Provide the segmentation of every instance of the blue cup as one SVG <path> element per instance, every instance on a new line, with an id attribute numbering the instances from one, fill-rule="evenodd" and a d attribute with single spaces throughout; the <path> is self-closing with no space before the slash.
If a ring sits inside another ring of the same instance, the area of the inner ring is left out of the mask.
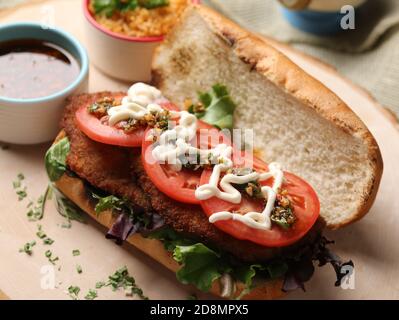
<path id="1" fill-rule="evenodd" d="M 347 10 L 341 13 L 341 8 L 346 5 L 351 5 L 355 10 L 361 7 L 367 0 L 330 0 L 294 1 L 288 1 L 280 0 L 286 6 L 281 6 L 281 12 L 290 24 L 299 29 L 306 32 L 317 35 L 332 35 L 344 30 L 341 25 L 341 21 L 348 14 Z M 292 3 L 302 2 L 303 6 L 291 6 L 284 3 Z"/>

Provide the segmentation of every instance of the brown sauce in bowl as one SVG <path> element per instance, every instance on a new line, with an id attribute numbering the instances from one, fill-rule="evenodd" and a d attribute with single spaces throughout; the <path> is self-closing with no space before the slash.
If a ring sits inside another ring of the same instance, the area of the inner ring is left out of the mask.
<path id="1" fill-rule="evenodd" d="M 44 97 L 58 92 L 68 87 L 78 76 L 80 72 L 80 66 L 77 60 L 67 51 L 55 44 L 38 40 L 27 39 L 12 41 L 0 42 L 0 95 L 7 98 L 28 99 Z"/>

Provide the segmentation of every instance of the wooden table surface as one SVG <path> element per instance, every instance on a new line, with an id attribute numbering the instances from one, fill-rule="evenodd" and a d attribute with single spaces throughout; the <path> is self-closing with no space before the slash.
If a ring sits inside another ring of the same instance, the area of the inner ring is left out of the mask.
<path id="1" fill-rule="evenodd" d="M 11 183 L 19 172 L 25 173 L 29 196 L 36 199 L 44 190 L 48 181 L 43 166 L 43 156 L 48 144 L 37 146 L 13 146 L 8 150 L 0 150 L 0 288 L 10 299 L 63 299 L 68 298 L 64 291 L 70 285 L 79 285 L 83 293 L 94 286 L 96 281 L 103 280 L 120 266 L 126 265 L 151 299 L 183 299 L 195 290 L 181 285 L 176 281 L 175 276 L 137 250 L 116 246 L 104 238 L 102 229 L 94 223 L 82 224 L 74 222 L 72 229 L 60 228 L 64 218 L 59 216 L 51 202 L 46 206 L 45 218 L 40 222 L 47 234 L 56 240 L 51 248 L 60 258 L 59 264 L 62 268 L 56 271 L 57 288 L 49 290 L 42 289 L 42 267 L 48 265 L 44 256 L 45 247 L 37 244 L 31 257 L 19 253 L 18 249 L 26 242 L 35 239 L 36 224 L 26 220 L 26 203 L 18 202 Z M 333 287 L 334 273 L 329 267 L 317 268 L 314 278 L 307 284 L 307 293 L 298 291 L 289 295 L 286 299 L 399 299 L 399 194 L 396 187 L 399 176 L 399 134 L 398 125 L 394 118 L 367 93 L 340 76 L 332 68 L 288 47 L 269 40 L 298 64 L 333 90 L 358 114 L 371 130 L 380 145 L 385 167 L 379 193 L 370 213 L 362 221 L 343 229 L 326 234 L 336 240 L 335 251 L 344 258 L 351 258 L 355 263 L 355 290 L 347 290 Z M 42 0 L 20 6 L 14 9 L 0 12 L 0 22 L 29 20 L 38 21 L 50 21 L 72 33 L 84 43 L 85 39 L 82 33 L 81 0 Z M 111 80 L 91 66 L 90 75 L 90 91 L 106 90 L 125 90 L 129 84 Z M 125 298 L 124 293 L 103 289 L 99 291 L 99 298 L 108 299 Z M 82 253 L 80 257 L 72 257 L 72 249 L 80 249 Z M 76 263 L 83 267 L 83 272 L 80 276 L 75 272 Z"/>

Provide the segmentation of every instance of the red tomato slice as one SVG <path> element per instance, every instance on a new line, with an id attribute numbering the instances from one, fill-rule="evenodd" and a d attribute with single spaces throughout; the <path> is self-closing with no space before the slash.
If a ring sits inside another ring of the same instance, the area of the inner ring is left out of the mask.
<path id="1" fill-rule="evenodd" d="M 102 123 L 98 118 L 90 114 L 87 110 L 87 105 L 82 105 L 75 113 L 77 124 L 80 130 L 93 140 L 101 143 L 127 147 L 140 147 L 144 138 L 145 128 L 138 129 L 131 133 L 125 133 L 122 129 Z M 176 105 L 169 102 L 158 103 L 164 108 L 170 110 L 179 111 Z"/>
<path id="2" fill-rule="evenodd" d="M 316 221 L 319 215 L 320 206 L 318 198 L 315 192 L 309 184 L 292 173 L 284 172 L 285 181 L 281 187 L 287 190 L 292 202 L 294 213 L 297 219 L 295 223 L 287 230 L 273 224 L 271 229 L 265 231 L 249 227 L 239 221 L 230 220 L 218 221 L 214 223 L 216 227 L 238 239 L 247 240 L 268 247 L 280 247 L 287 246 L 298 241 L 301 238 L 309 231 Z M 258 200 L 243 196 L 240 204 L 234 204 L 215 197 L 200 202 L 205 214 L 209 217 L 214 213 L 224 211 L 237 212 L 243 214 L 252 211 L 261 213 L 264 208 L 264 204 L 262 200 Z M 254 157 L 253 163 L 255 171 L 268 171 L 268 166 L 258 158 Z M 211 170 L 204 170 L 201 177 L 201 185 L 208 183 L 212 172 Z M 260 183 L 263 185 L 272 185 L 274 179 L 270 179 Z"/>
<path id="3" fill-rule="evenodd" d="M 142 163 L 147 174 L 156 187 L 162 192 L 173 199 L 180 202 L 192 204 L 199 204 L 200 202 L 195 196 L 195 190 L 200 184 L 202 169 L 192 170 L 184 168 L 180 171 L 176 171 L 166 164 L 158 164 L 152 155 L 152 142 L 145 139 L 143 139 L 142 150 Z M 213 148 L 216 144 L 223 143 L 230 145 L 230 141 L 228 138 L 221 135 L 219 130 L 214 127 L 199 120 L 198 119 L 197 144 L 203 149 Z M 149 129 L 146 134 L 147 135 L 150 129 Z"/>

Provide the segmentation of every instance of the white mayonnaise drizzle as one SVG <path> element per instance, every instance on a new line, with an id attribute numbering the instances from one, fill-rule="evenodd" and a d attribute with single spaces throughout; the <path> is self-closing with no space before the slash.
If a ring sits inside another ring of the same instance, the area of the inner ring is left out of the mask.
<path id="1" fill-rule="evenodd" d="M 266 200 L 266 206 L 262 212 L 249 212 L 244 215 L 226 211 L 213 213 L 209 218 L 210 223 L 225 220 L 237 220 L 252 228 L 266 230 L 271 228 L 270 216 L 273 209 L 278 191 L 283 181 L 283 172 L 280 165 L 274 162 L 269 165 L 269 172 L 253 172 L 243 175 L 228 173 L 220 180 L 221 175 L 233 167 L 232 156 L 233 148 L 225 144 L 219 144 L 214 149 L 204 150 L 193 147 L 190 142 L 195 138 L 197 129 L 197 117 L 185 111 L 175 112 L 170 112 L 172 118 L 180 117 L 179 124 L 162 132 L 157 140 L 157 144 L 152 151 L 152 155 L 156 161 L 170 165 L 175 171 L 180 171 L 183 165 L 179 156 L 200 154 L 201 159 L 207 159 L 210 154 L 217 160 L 212 172 L 209 183 L 198 187 L 195 192 L 196 199 L 204 200 L 214 197 L 236 204 L 241 203 L 242 195 L 232 184 L 244 184 L 255 180 L 264 181 L 273 178 L 273 187 L 261 186 L 261 192 Z M 162 111 L 162 107 L 154 102 L 163 98 L 161 92 L 154 87 L 141 83 L 136 83 L 128 90 L 128 96 L 124 97 L 120 106 L 112 107 L 108 111 L 110 125 L 114 125 L 120 121 L 131 119 L 142 119 L 147 113 Z"/>
<path id="2" fill-rule="evenodd" d="M 186 155 L 194 155 L 199 154 L 201 159 L 208 159 L 210 154 L 217 161 L 223 161 L 225 152 L 231 154 L 232 148 L 224 144 L 218 144 L 214 149 L 201 149 L 192 146 L 190 142 L 196 137 L 197 127 L 197 118 L 193 115 L 185 111 L 180 112 L 173 112 L 172 117 L 177 114 L 180 115 L 180 120 L 178 125 L 163 132 L 157 140 L 158 145 L 153 148 L 152 155 L 155 159 L 161 163 L 166 163 L 177 171 L 181 171 L 183 164 L 179 158 L 180 157 Z"/>
<path id="3" fill-rule="evenodd" d="M 137 83 L 132 85 L 128 91 L 128 95 L 123 98 L 120 106 L 111 107 L 108 111 L 109 119 L 109 123 L 111 126 L 121 121 L 126 120 L 133 119 L 138 120 L 142 119 L 145 115 L 151 112 L 159 112 L 163 110 L 161 106 L 154 102 L 163 98 L 163 97 L 160 91 L 154 87 L 148 85 L 143 83 Z"/>
<path id="4" fill-rule="evenodd" d="M 178 125 L 163 132 L 157 140 L 158 145 L 153 148 L 152 152 L 153 158 L 162 163 L 168 163 L 175 171 L 180 171 L 182 167 L 182 164 L 179 157 L 184 155 L 191 151 L 191 152 L 196 151 L 189 142 L 196 136 L 197 126 L 197 122 L 195 116 L 185 111 L 180 111 L 180 120 Z"/>
<path id="5" fill-rule="evenodd" d="M 208 199 L 214 196 L 226 201 L 238 204 L 241 202 L 242 194 L 230 184 L 244 184 L 255 180 L 264 181 L 274 177 L 273 187 L 261 186 L 261 192 L 267 201 L 264 209 L 261 213 L 257 212 L 248 212 L 244 215 L 225 211 L 214 213 L 209 217 L 209 221 L 213 223 L 217 221 L 234 219 L 241 222 L 252 228 L 267 230 L 271 228 L 271 224 L 270 215 L 273 209 L 278 191 L 282 184 L 283 180 L 283 173 L 279 164 L 275 162 L 269 165 L 269 172 L 263 173 L 254 172 L 240 176 L 229 173 L 224 176 L 219 183 L 220 176 L 223 171 L 227 171 L 226 165 L 215 165 L 209 183 L 201 186 L 197 188 L 195 194 L 197 199 L 204 200 Z M 218 187 L 218 183 L 222 189 L 221 191 Z"/>

